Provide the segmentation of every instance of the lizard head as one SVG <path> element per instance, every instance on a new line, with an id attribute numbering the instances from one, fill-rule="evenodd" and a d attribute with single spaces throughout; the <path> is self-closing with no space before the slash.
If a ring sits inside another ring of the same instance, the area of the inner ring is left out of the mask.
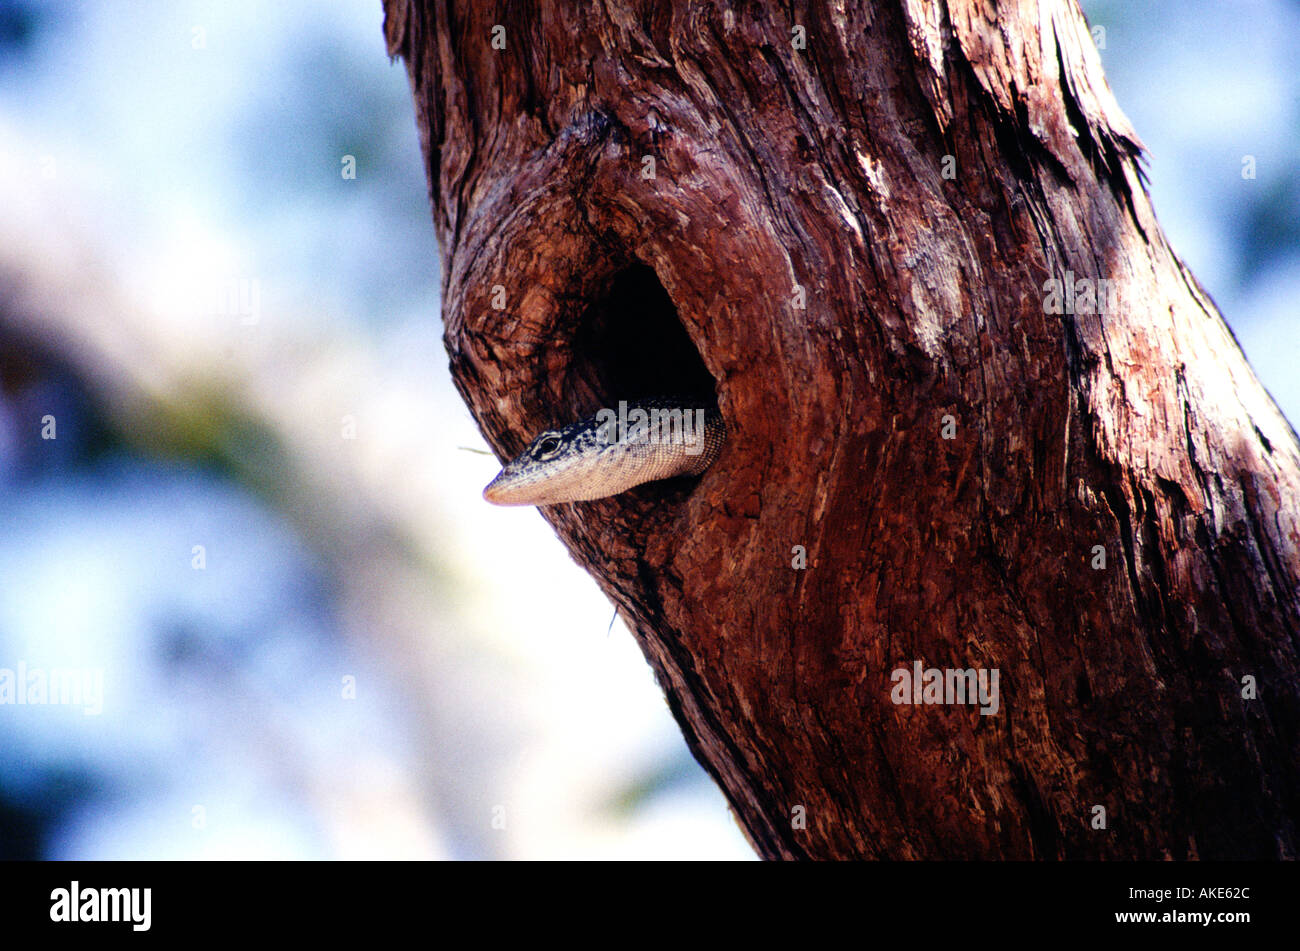
<path id="1" fill-rule="evenodd" d="M 610 447 L 593 421 L 585 420 L 562 428 L 541 431 L 519 456 L 509 462 L 483 491 L 484 500 L 497 505 L 541 505 L 597 498 L 610 493 L 603 488 L 597 476 L 602 455 Z"/>
<path id="2" fill-rule="evenodd" d="M 726 433 L 718 410 L 686 409 L 672 400 L 656 399 L 630 407 L 623 401 L 617 414 L 610 408 L 566 427 L 541 431 L 521 454 L 509 462 L 483 491 L 484 499 L 496 505 L 545 505 L 597 499 L 618 494 L 648 481 L 702 473 L 719 454 Z"/>

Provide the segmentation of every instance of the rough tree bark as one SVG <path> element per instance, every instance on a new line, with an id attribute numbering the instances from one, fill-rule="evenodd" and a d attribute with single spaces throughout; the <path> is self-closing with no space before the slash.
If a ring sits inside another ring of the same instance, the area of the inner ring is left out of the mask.
<path id="1" fill-rule="evenodd" d="M 538 429 L 653 388 L 714 396 L 730 430 L 723 456 L 697 483 L 650 485 L 615 498 L 542 510 L 562 540 L 628 619 L 695 754 L 720 784 L 763 857 L 1020 858 L 1295 857 L 1300 806 L 1300 447 L 1210 301 L 1165 242 L 1139 175 L 1140 143 L 1110 95 L 1086 23 L 1073 0 L 868 0 L 758 5 L 650 0 L 386 0 L 386 40 L 409 69 L 442 253 L 445 336 L 455 382 L 497 453 L 513 456 Z M 1000 709 L 894 704 L 892 671 L 923 666 L 1000 670 Z M 1055 313 L 1051 281 L 1113 281 L 1096 309 L 1079 283 L 1072 313 Z"/>

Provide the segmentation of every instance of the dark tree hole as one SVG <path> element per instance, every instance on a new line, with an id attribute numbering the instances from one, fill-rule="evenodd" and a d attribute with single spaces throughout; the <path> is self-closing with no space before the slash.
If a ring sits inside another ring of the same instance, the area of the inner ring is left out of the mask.
<path id="1" fill-rule="evenodd" d="M 677 310 L 652 268 L 639 262 L 613 275 L 607 289 L 583 315 L 574 335 L 570 371 L 572 381 L 582 381 L 581 389 L 590 389 L 609 406 L 621 399 L 632 400 L 657 396 L 686 397 L 716 406 L 717 399 L 713 380 L 679 318 Z"/>

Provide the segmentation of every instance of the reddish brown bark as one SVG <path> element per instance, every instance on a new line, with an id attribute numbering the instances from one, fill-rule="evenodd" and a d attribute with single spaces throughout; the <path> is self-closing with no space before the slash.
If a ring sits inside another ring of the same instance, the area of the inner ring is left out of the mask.
<path id="1" fill-rule="evenodd" d="M 1294 857 L 1300 757 L 1300 447 L 1209 301 L 1166 244 L 1138 175 L 1138 140 L 1110 96 L 1083 20 L 1072 0 L 865 0 L 775 8 L 623 0 L 525 3 L 386 1 L 388 48 L 408 63 L 442 251 L 445 335 L 455 382 L 498 453 L 512 456 L 536 430 L 646 389 L 710 391 L 731 434 L 720 461 L 697 483 L 650 485 L 618 497 L 544 510 L 559 536 L 628 618 L 696 755 L 722 786 L 759 853 L 769 857 Z M 894 704 L 890 673 L 923 665 L 1000 670 L 1000 710 Z M 1047 314 L 1045 282 L 1068 276 L 1113 282 L 1118 305 L 1108 314 Z M 1259 699 L 1243 698 L 1244 676 L 1257 678 Z M 807 569 L 792 568 L 794 545 L 807 549 Z M 1107 828 L 1093 829 L 1094 806 L 1106 807 Z"/>

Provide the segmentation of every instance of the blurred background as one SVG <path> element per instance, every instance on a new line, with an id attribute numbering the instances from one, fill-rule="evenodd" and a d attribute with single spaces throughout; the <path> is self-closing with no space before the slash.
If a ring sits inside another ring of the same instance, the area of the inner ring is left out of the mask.
<path id="1" fill-rule="evenodd" d="M 720 793 L 691 758 L 636 644 L 534 510 L 488 507 L 478 495 L 496 467 L 449 381 L 441 340 L 436 248 L 404 67 L 384 54 L 379 1 L 0 0 L 0 858 L 753 858 Z M 1171 241 L 1218 303 L 1263 381 L 1292 421 L 1300 417 L 1300 4 L 1287 0 L 1085 2 L 1116 95 L 1148 147 L 1152 194 Z"/>

